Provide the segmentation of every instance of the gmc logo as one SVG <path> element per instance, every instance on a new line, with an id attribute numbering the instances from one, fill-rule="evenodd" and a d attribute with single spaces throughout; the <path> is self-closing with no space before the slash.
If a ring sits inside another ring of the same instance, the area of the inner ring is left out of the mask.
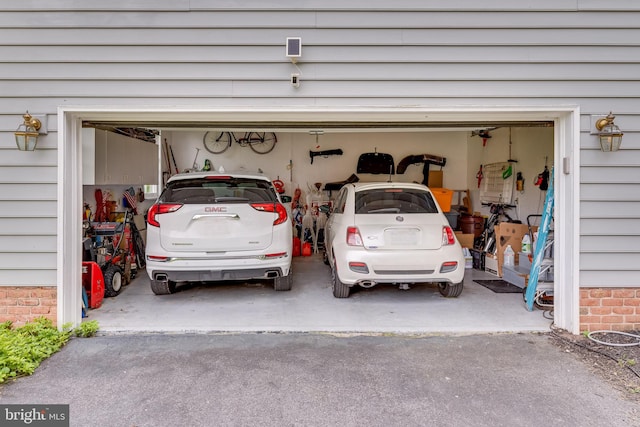
<path id="1" fill-rule="evenodd" d="M 210 213 L 225 213 L 227 212 L 227 208 L 225 207 L 205 207 L 205 212 Z"/>

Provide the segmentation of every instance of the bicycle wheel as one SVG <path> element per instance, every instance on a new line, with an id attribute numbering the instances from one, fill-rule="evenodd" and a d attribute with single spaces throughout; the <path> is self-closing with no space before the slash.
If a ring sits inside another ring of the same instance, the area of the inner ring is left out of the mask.
<path id="1" fill-rule="evenodd" d="M 203 144 L 206 150 L 213 154 L 220 154 L 224 152 L 228 149 L 231 144 L 231 134 L 228 132 L 205 132 L 203 139 Z"/>
<path id="2" fill-rule="evenodd" d="M 251 132 L 248 136 L 247 141 L 250 147 L 255 153 L 260 154 L 267 154 L 273 150 L 277 142 L 277 138 L 275 133 L 271 132 L 262 133 L 256 132 Z"/>
<path id="3" fill-rule="evenodd" d="M 134 227 L 132 231 L 134 247 L 137 268 L 144 268 L 146 265 L 146 259 L 145 261 L 146 254 L 146 250 L 144 242 L 140 233 L 137 228 Z"/>

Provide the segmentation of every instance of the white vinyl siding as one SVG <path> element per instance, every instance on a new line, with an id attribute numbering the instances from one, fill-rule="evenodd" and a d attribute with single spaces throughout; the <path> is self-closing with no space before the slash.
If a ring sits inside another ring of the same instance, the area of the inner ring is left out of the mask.
<path id="1" fill-rule="evenodd" d="M 66 105 L 173 106 L 287 106 L 321 105 L 331 107 L 362 105 L 386 106 L 421 105 L 433 107 L 578 105 L 581 113 L 580 168 L 580 282 L 582 286 L 640 286 L 640 43 L 640 3 L 622 0 L 460 1 L 316 0 L 285 2 L 273 0 L 221 1 L 191 0 L 85 0 L 10 0 L 0 3 L 0 284 L 55 285 L 56 269 L 57 161 L 57 107 Z M 41 137 L 36 153 L 17 152 L 12 134 L 25 110 L 48 115 L 48 135 Z M 600 153 L 590 115 L 601 115 L 613 110 L 624 133 L 623 152 Z M 285 37 L 302 37 L 302 56 L 295 67 L 284 56 Z M 300 71 L 301 87 L 292 89 L 288 76 Z"/>

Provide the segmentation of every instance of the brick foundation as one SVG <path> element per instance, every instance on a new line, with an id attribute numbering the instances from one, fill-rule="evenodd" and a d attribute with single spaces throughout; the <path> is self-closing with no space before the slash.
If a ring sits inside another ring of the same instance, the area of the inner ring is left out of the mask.
<path id="1" fill-rule="evenodd" d="M 14 326 L 21 326 L 39 317 L 44 317 L 50 319 L 55 326 L 57 323 L 57 291 L 56 287 L 44 287 L 40 286 L 32 287 L 14 287 L 0 287 L 0 322 L 12 321 Z"/>
<path id="2" fill-rule="evenodd" d="M 636 288 L 582 288 L 580 291 L 580 331 L 611 330 L 621 331 L 634 330 L 640 330 L 640 289 Z"/>

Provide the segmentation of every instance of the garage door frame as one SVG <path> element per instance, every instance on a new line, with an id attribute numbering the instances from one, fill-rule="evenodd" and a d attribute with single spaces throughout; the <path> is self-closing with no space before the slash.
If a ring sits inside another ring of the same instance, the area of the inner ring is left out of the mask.
<path id="1" fill-rule="evenodd" d="M 406 122 L 410 123 L 439 122 L 445 123 L 505 121 L 554 121 L 555 194 L 555 257 L 563 262 L 555 262 L 555 301 L 554 314 L 555 326 L 579 334 L 579 222 L 573 219 L 579 217 L 579 106 L 446 107 L 440 108 L 423 106 L 407 107 L 318 107 L 222 108 L 205 108 L 119 107 L 65 106 L 58 108 L 58 213 L 57 229 L 58 235 L 57 259 L 58 326 L 69 322 L 76 327 L 82 320 L 81 314 L 82 298 L 81 292 L 82 190 L 82 150 L 81 131 L 83 121 L 144 122 L 184 122 L 196 127 L 199 123 L 204 128 L 213 121 L 233 121 L 239 124 L 260 121 L 273 123 L 297 121 L 306 123 L 321 122 L 362 122 L 373 123 Z"/>

